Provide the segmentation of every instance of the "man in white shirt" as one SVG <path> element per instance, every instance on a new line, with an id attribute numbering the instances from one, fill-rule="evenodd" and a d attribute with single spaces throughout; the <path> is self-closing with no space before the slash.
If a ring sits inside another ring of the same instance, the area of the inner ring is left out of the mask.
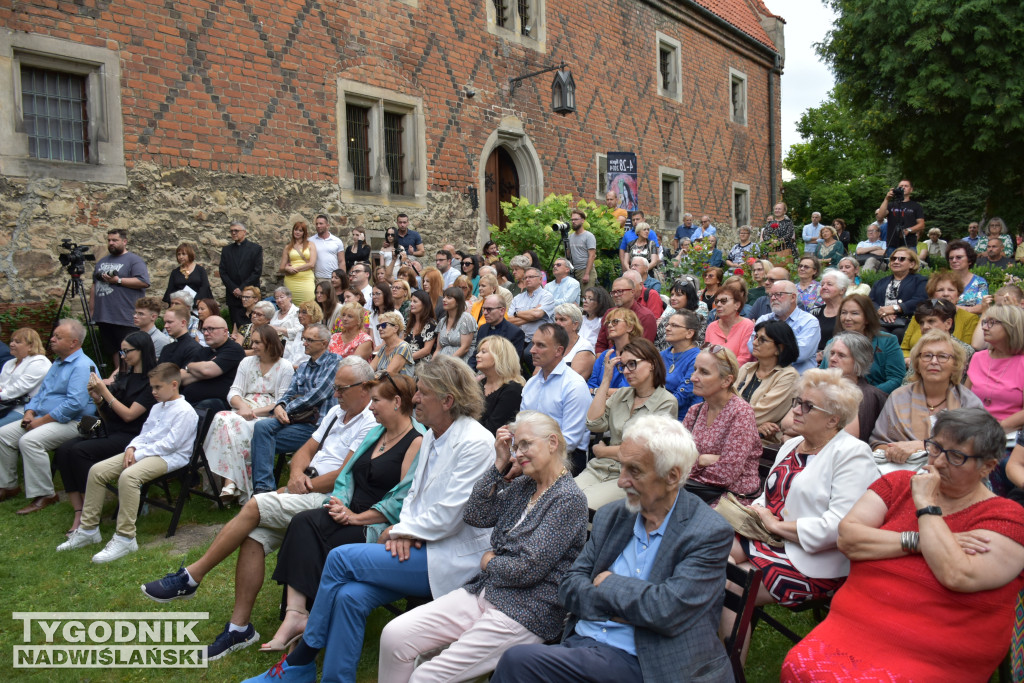
<path id="1" fill-rule="evenodd" d="M 208 649 L 207 659 L 216 659 L 256 642 L 260 637 L 250 622 L 251 611 L 264 580 L 265 557 L 280 545 L 291 519 L 300 512 L 322 506 L 344 462 L 360 445 L 366 435 L 377 423 L 369 409 L 370 395 L 364 384 L 373 379 L 374 373 L 369 364 L 354 355 L 339 361 L 333 389 L 339 405 L 333 407 L 310 438 L 291 458 L 289 484 L 273 492 L 258 494 L 249 500 L 237 516 L 226 524 L 199 560 L 161 579 L 142 585 L 142 592 L 155 601 L 164 602 L 193 596 L 206 574 L 238 549 L 234 586 L 235 600 L 231 618 L 225 629 Z"/>
<path id="2" fill-rule="evenodd" d="M 349 271 L 351 286 L 361 291 L 365 299 L 364 308 L 368 311 L 372 311 L 372 286 L 370 283 L 370 269 L 367 263 L 355 263 Z"/>
<path id="3" fill-rule="evenodd" d="M 574 473 L 582 471 L 586 463 L 586 452 L 590 434 L 586 427 L 586 414 L 592 399 L 586 380 L 562 362 L 569 343 L 568 335 L 562 326 L 552 323 L 545 323 L 535 332 L 532 352 L 533 365 L 540 370 L 528 380 L 522 391 L 521 410 L 537 410 L 553 418 L 561 427 L 567 446 Z"/>
<path id="4" fill-rule="evenodd" d="M 805 253 L 814 253 L 819 240 L 819 236 L 821 227 L 821 213 L 816 211 L 811 214 L 811 222 L 803 226 L 802 233 L 802 238 L 804 242 L 804 249 Z"/>
<path id="5" fill-rule="evenodd" d="M 572 268 L 568 260 L 564 258 L 557 258 L 554 263 L 552 269 L 554 279 L 545 286 L 546 290 L 551 293 L 555 305 L 563 303 L 571 303 L 579 305 L 581 288 L 579 282 L 570 275 Z"/>
<path id="6" fill-rule="evenodd" d="M 864 270 L 879 270 L 886 251 L 886 242 L 882 240 L 880 228 L 877 222 L 869 225 L 867 229 L 867 239 L 857 244 L 855 253 Z"/>
<path id="7" fill-rule="evenodd" d="M 319 214 L 315 219 L 316 234 L 309 238 L 315 246 L 317 254 L 317 260 L 314 270 L 316 279 L 329 279 L 335 269 L 345 269 L 344 252 L 344 245 L 341 239 L 330 232 L 328 217 L 324 214 Z"/>

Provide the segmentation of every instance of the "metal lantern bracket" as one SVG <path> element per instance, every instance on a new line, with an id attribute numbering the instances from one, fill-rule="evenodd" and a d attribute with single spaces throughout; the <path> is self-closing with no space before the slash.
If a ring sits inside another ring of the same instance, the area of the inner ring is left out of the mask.
<path id="1" fill-rule="evenodd" d="M 550 72 L 558 70 L 562 70 L 566 68 L 566 64 L 563 62 L 556 66 L 553 66 L 533 72 L 510 78 L 510 86 L 509 97 L 513 96 L 517 87 L 524 81 L 530 78 Z"/>

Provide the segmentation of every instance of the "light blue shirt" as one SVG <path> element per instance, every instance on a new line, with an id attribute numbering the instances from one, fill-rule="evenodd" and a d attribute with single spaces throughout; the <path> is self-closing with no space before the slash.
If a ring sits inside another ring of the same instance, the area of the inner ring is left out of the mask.
<path id="1" fill-rule="evenodd" d="M 810 223 L 803 226 L 802 233 L 802 238 L 805 244 L 805 253 L 813 253 L 815 249 L 815 245 L 819 239 L 820 230 L 823 224 Z"/>
<path id="2" fill-rule="evenodd" d="M 543 370 L 530 377 L 522 391 L 521 402 L 521 410 L 536 410 L 552 418 L 560 425 L 569 453 L 577 449 L 585 449 L 589 441 L 589 432 L 586 426 L 586 417 L 592 398 L 586 382 L 579 374 L 572 370 L 564 362 L 560 362 L 545 378 Z"/>
<path id="3" fill-rule="evenodd" d="M 796 308 L 785 321 L 791 327 L 797 340 L 799 352 L 798 360 L 792 366 L 801 374 L 806 370 L 817 366 L 815 359 L 820 339 L 820 325 L 815 317 L 802 309 Z M 761 316 L 756 320 L 755 325 L 763 321 L 780 319 L 775 313 L 772 312 Z M 752 344 L 754 332 L 748 342 L 748 349 L 752 352 Z"/>
<path id="4" fill-rule="evenodd" d="M 695 242 L 702 239 L 707 236 L 716 234 L 717 230 L 712 224 L 705 230 L 702 225 L 697 225 L 694 229 L 691 235 L 691 241 Z"/>
<path id="5" fill-rule="evenodd" d="M 551 293 L 553 299 L 556 306 L 563 303 L 571 303 L 579 305 L 581 289 L 579 282 L 570 276 L 566 276 L 560 284 L 553 279 L 545 285 L 544 289 Z"/>
<path id="6" fill-rule="evenodd" d="M 555 304 L 551 292 L 539 286 L 532 294 L 525 290 L 515 296 L 508 312 L 510 316 L 515 315 L 517 311 L 524 311 L 542 307 L 545 315 L 536 320 L 524 323 L 520 325 L 528 342 L 532 341 L 533 334 L 541 325 L 547 322 L 552 322 Z"/>
<path id="7" fill-rule="evenodd" d="M 633 530 L 633 537 L 609 568 L 611 572 L 617 575 L 647 581 L 654 563 L 668 523 L 671 518 L 678 500 L 678 492 L 671 509 L 659 527 L 648 534 L 645 527 L 642 514 L 637 514 Z M 596 621 L 580 620 L 576 625 L 575 629 L 578 634 L 627 652 L 636 657 L 635 630 L 632 625 L 611 621 Z"/>
<path id="8" fill-rule="evenodd" d="M 95 407 L 88 394 L 87 387 L 93 361 L 85 355 L 81 348 L 64 359 L 53 362 L 43 381 L 37 394 L 30 400 L 25 409 L 33 411 L 38 418 L 48 414 L 56 421 L 64 424 L 78 420 L 84 415 L 95 415 Z"/>

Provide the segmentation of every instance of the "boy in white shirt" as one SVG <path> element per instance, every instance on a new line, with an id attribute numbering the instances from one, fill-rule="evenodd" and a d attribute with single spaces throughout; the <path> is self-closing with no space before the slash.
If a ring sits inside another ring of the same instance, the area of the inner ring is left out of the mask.
<path id="1" fill-rule="evenodd" d="M 124 453 L 97 463 L 91 468 L 85 493 L 80 527 L 73 532 L 67 541 L 57 546 L 57 551 L 75 549 L 102 542 L 98 527 L 106 490 L 104 485 L 116 479 L 118 484 L 119 508 L 115 533 L 104 549 L 92 557 L 93 563 L 105 563 L 118 559 L 138 550 L 136 539 L 136 521 L 143 484 L 184 466 L 189 462 L 198 424 L 198 415 L 179 393 L 180 368 L 172 363 L 161 363 L 149 373 L 151 389 L 156 401 L 139 435 L 132 440 Z"/>

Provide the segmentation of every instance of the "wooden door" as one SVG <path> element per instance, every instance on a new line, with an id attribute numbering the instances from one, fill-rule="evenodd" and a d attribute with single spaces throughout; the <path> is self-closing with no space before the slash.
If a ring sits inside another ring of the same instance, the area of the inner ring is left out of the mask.
<path id="1" fill-rule="evenodd" d="M 505 148 L 499 146 L 493 150 L 486 163 L 484 180 L 485 188 L 485 199 L 484 206 L 489 224 L 497 225 L 501 231 L 505 229 L 507 220 L 500 206 L 500 202 L 510 201 L 512 197 L 518 197 L 520 191 L 518 173 L 514 162 L 511 156 Z"/>

